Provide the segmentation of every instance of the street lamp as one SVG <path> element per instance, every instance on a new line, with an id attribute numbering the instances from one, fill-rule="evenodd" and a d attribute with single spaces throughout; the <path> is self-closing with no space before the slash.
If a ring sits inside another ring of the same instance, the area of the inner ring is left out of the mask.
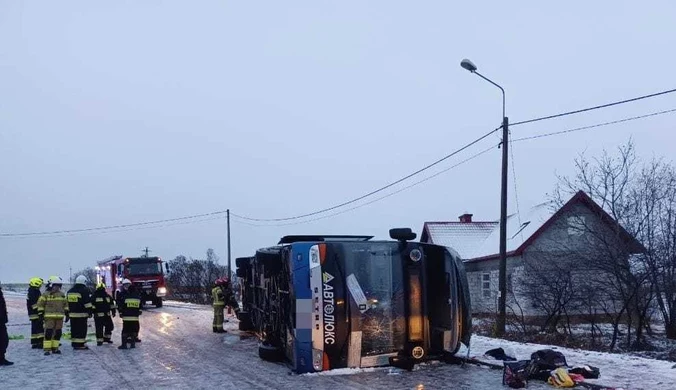
<path id="1" fill-rule="evenodd" d="M 507 208 L 507 190 L 508 168 L 508 119 L 505 113 L 505 91 L 501 86 L 477 72 L 477 66 L 468 59 L 461 60 L 461 67 L 482 78 L 500 89 L 502 93 L 502 107 L 503 111 L 502 132 L 502 167 L 501 190 L 500 241 L 499 286 L 498 317 L 496 323 L 496 332 L 498 336 L 502 336 L 505 332 L 506 314 L 506 230 Z"/>

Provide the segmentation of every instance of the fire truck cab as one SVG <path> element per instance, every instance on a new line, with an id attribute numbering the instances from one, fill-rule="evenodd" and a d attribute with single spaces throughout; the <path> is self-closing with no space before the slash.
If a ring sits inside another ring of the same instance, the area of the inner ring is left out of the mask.
<path id="1" fill-rule="evenodd" d="M 107 291 L 115 298 L 121 289 L 121 283 L 124 278 L 129 279 L 141 294 L 142 305 L 150 302 L 159 308 L 163 306 L 163 298 L 167 295 L 167 290 L 164 276 L 162 259 L 158 257 L 127 257 L 119 255 L 99 261 L 96 267 L 97 277 L 97 283 L 101 281 L 105 283 Z M 164 269 L 169 272 L 168 264 L 164 262 Z"/>

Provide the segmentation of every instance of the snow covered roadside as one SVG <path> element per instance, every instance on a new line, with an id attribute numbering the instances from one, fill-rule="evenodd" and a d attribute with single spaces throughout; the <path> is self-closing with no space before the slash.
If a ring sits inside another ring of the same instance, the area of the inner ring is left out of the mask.
<path id="1" fill-rule="evenodd" d="M 482 361 L 495 363 L 497 361 L 490 357 L 482 356 L 484 352 L 494 348 L 502 347 L 507 353 L 519 360 L 527 360 L 533 352 L 542 349 L 554 349 L 564 354 L 569 365 L 591 365 L 600 368 L 600 377 L 596 380 L 588 380 L 589 383 L 596 383 L 608 386 L 623 387 L 624 389 L 641 390 L 672 388 L 676 382 L 676 369 L 676 365 L 672 362 L 644 358 L 622 354 L 616 354 L 590 351 L 527 343 L 522 343 L 473 335 L 471 341 L 470 356 Z M 463 348 L 458 354 L 466 355 L 467 350 Z"/>

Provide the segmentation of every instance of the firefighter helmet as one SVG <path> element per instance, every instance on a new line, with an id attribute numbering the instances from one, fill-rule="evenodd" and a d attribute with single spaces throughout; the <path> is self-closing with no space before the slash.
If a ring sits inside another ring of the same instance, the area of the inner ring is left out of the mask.
<path id="1" fill-rule="evenodd" d="M 38 288 L 42 286 L 43 284 L 43 279 L 38 277 L 33 277 L 35 278 L 31 278 L 29 282 L 30 287 L 36 287 Z"/>
<path id="2" fill-rule="evenodd" d="M 86 276 L 84 275 L 80 275 L 76 277 L 75 284 L 82 284 L 82 285 L 86 284 L 88 280 Z"/>
<path id="3" fill-rule="evenodd" d="M 122 285 L 130 285 L 132 284 L 130 280 L 126 278 L 122 280 Z"/>
<path id="4" fill-rule="evenodd" d="M 50 276 L 50 277 L 48 280 L 49 284 L 53 286 L 55 285 L 59 285 L 59 286 L 63 284 L 63 281 L 61 277 L 57 276 Z"/>

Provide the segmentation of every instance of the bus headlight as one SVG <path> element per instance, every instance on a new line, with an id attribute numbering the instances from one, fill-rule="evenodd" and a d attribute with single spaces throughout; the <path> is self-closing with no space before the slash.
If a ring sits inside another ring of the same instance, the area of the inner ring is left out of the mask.
<path id="1" fill-rule="evenodd" d="M 418 249 L 413 249 L 410 253 L 410 259 L 415 262 L 417 262 L 421 260 L 423 256 L 422 257 L 422 252 Z"/>
<path id="2" fill-rule="evenodd" d="M 166 287 L 159 287 L 157 291 L 157 296 L 159 296 L 161 297 L 166 295 L 167 291 Z"/>

